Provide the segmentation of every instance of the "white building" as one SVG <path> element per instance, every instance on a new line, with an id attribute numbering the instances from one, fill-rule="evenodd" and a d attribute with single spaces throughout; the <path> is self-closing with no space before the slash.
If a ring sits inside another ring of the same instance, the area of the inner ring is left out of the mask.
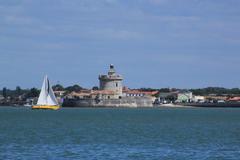
<path id="1" fill-rule="evenodd" d="M 193 96 L 193 102 L 204 102 L 205 101 L 205 97 L 203 96 Z"/>

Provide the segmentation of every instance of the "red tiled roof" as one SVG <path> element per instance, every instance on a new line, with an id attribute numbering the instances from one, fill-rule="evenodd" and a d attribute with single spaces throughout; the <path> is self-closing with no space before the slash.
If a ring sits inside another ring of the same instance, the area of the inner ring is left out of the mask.
<path id="1" fill-rule="evenodd" d="M 94 95 L 103 94 L 107 95 L 111 95 L 115 94 L 115 92 L 110 90 L 95 90 L 94 92 L 93 90 L 91 94 Z"/>
<path id="2" fill-rule="evenodd" d="M 83 92 L 71 92 L 70 95 L 75 96 L 89 96 L 90 95 L 90 91 L 89 93 Z"/>
<path id="3" fill-rule="evenodd" d="M 234 97 L 232 98 L 227 99 L 230 101 L 240 101 L 240 97 Z"/>
<path id="4" fill-rule="evenodd" d="M 147 91 L 133 90 L 124 90 L 123 92 L 127 94 L 141 94 L 150 95 L 154 95 L 158 93 L 158 91 Z"/>

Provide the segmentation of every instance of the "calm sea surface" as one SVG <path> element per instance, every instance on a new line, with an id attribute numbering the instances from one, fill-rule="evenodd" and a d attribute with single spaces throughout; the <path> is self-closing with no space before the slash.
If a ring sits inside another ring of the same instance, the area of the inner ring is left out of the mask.
<path id="1" fill-rule="evenodd" d="M 181 160 L 186 159 L 219 160 L 223 159 L 236 160 L 240 160 L 240 109 L 182 108 L 126 109 L 85 109 L 77 108 L 63 109 L 56 111 L 34 110 L 23 108 L 12 108 L 0 107 L 0 159 L 30 159 L 94 159 L 98 160 L 119 159 L 129 159 L 133 160 L 142 159 L 153 159 L 157 160 L 162 159 L 173 160 L 171 159 Z"/>

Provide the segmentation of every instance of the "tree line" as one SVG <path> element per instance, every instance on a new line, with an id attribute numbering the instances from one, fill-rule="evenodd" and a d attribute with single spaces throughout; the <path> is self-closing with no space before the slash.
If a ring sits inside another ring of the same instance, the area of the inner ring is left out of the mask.
<path id="1" fill-rule="evenodd" d="M 204 88 L 200 89 L 202 88 L 196 89 L 190 89 L 191 93 L 192 91 L 194 95 L 199 95 L 203 96 L 205 95 L 216 94 L 217 96 L 220 95 L 218 96 L 225 95 L 240 95 L 240 89 L 238 88 L 231 88 L 231 89 L 220 87 L 206 87 L 208 88 Z"/>
<path id="2" fill-rule="evenodd" d="M 141 88 L 138 90 L 145 91 L 156 91 L 156 90 L 160 92 L 161 93 L 166 93 L 178 91 L 191 91 L 194 95 L 198 95 L 203 96 L 214 94 L 218 96 L 225 95 L 240 95 L 240 89 L 238 88 L 231 88 L 215 87 L 209 87 L 205 88 L 191 89 L 185 89 L 169 88 L 163 88 L 159 89 L 149 88 Z"/>
<path id="3" fill-rule="evenodd" d="M 5 98 L 10 97 L 10 98 L 14 97 L 18 97 L 24 95 L 25 99 L 26 98 L 38 97 L 40 93 L 40 89 L 33 87 L 35 88 L 27 89 L 23 89 L 19 86 L 18 86 L 14 89 L 9 89 L 6 87 L 4 87 L 1 91 L 0 89 L 0 94 Z M 57 85 L 53 85 L 52 87 L 54 91 L 66 91 L 66 93 L 69 93 L 74 91 L 77 92 L 83 90 L 84 88 L 76 84 L 71 86 L 65 87 L 59 84 L 55 84 Z"/>
<path id="4" fill-rule="evenodd" d="M 240 95 L 240 89 L 238 88 L 231 88 L 231 89 L 219 87 L 206 87 L 208 88 L 189 89 L 188 90 L 192 92 L 193 92 L 194 95 L 199 95 L 204 96 L 212 94 L 219 95 Z M 0 91 L 1 95 L 5 98 L 10 97 L 17 97 L 23 95 L 27 98 L 32 97 L 38 97 L 38 96 L 40 93 L 40 89 L 36 88 L 27 89 L 23 89 L 19 86 L 18 86 L 14 89 L 9 89 L 5 87 L 1 90 Z M 84 89 L 86 89 L 76 84 L 71 86 L 65 87 L 59 84 L 57 84 L 52 87 L 54 91 L 65 91 L 66 93 L 67 94 L 73 92 L 73 91 L 78 92 Z M 163 88 L 159 89 L 151 88 L 141 88 L 138 90 L 145 91 L 157 91 L 166 93 L 169 92 L 181 91 L 183 89 L 171 88 Z M 91 89 L 96 90 L 100 89 L 96 86 L 95 86 Z"/>

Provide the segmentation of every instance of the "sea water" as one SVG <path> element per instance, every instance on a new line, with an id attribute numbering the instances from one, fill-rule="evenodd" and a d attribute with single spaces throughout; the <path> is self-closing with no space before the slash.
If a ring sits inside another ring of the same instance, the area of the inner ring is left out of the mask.
<path id="1" fill-rule="evenodd" d="M 139 160 L 144 159 L 154 160 L 165 159 L 188 160 L 192 159 L 209 160 L 216 160 L 227 159 L 236 160 L 240 159 L 240 109 L 229 108 L 225 109 L 221 108 L 141 108 L 134 109 L 120 108 L 101 108 L 97 109 L 89 108 L 63 108 L 57 111 L 43 110 L 33 110 L 25 108 L 0 107 L 0 159 L 55 159 L 59 160 L 64 159 L 94 159 L 98 160 L 121 159 Z"/>

